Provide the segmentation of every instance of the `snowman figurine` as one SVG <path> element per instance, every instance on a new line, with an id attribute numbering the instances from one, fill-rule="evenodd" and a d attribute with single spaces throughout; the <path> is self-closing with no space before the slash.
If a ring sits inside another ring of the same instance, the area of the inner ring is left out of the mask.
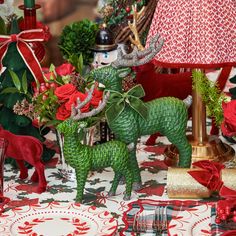
<path id="1" fill-rule="evenodd" d="M 103 24 L 101 28 L 98 32 L 96 36 L 95 42 L 95 46 L 91 49 L 94 53 L 94 59 L 92 63 L 92 66 L 94 69 L 99 68 L 110 65 L 111 63 L 117 59 L 117 49 L 118 45 L 116 44 L 113 36 L 111 31 L 106 27 L 106 24 Z M 114 139 L 114 135 L 109 128 L 106 121 L 105 120 L 100 122 L 100 143 L 104 143 L 105 142 Z"/>

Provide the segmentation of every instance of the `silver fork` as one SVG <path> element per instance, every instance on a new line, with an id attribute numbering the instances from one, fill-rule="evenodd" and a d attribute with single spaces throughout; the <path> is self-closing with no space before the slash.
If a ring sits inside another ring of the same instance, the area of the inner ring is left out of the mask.
<path id="1" fill-rule="evenodd" d="M 133 232 L 137 233 L 134 235 L 139 236 L 141 232 L 142 233 L 146 232 L 147 228 L 147 226 L 144 212 L 140 213 L 142 212 L 137 212 L 134 217 L 133 227 L 131 228 L 133 228 Z"/>
<path id="2" fill-rule="evenodd" d="M 156 235 L 160 235 L 164 232 L 163 231 L 167 230 L 168 223 L 167 214 L 167 208 L 166 206 L 160 207 L 161 206 L 157 207 L 156 206 L 154 219 L 152 227 L 154 232 L 156 231 Z"/>

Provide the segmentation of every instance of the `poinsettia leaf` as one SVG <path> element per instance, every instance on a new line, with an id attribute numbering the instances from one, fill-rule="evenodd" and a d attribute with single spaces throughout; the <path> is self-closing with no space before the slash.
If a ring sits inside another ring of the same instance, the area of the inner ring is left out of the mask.
<path id="1" fill-rule="evenodd" d="M 20 91 L 21 91 L 21 84 L 20 80 L 18 76 L 14 71 L 10 70 L 9 71 L 9 72 L 12 78 L 12 80 L 16 88 Z"/>

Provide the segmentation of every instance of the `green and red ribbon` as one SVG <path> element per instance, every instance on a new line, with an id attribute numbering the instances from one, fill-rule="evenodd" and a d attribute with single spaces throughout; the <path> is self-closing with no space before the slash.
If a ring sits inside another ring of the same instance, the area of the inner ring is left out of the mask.
<path id="1" fill-rule="evenodd" d="M 39 62 L 30 45 L 30 43 L 35 42 L 41 42 L 45 41 L 45 34 L 43 30 L 44 29 L 34 29 L 30 30 L 27 30 L 23 31 L 18 34 L 4 35 L 0 35 L 0 72 L 3 66 L 2 62 L 8 50 L 9 45 L 14 42 L 16 42 L 16 47 L 23 60 L 32 74 L 37 84 L 44 81 L 44 77 L 43 76 L 41 67 Z"/>

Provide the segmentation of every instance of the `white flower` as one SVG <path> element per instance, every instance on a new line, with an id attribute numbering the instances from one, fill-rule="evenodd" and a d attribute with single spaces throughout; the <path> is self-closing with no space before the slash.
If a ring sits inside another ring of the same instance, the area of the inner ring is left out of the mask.
<path id="1" fill-rule="evenodd" d="M 13 14 L 14 12 L 13 0 L 5 0 L 3 4 L 0 4 L 0 16 L 5 22 L 7 21 L 7 17 Z"/>

